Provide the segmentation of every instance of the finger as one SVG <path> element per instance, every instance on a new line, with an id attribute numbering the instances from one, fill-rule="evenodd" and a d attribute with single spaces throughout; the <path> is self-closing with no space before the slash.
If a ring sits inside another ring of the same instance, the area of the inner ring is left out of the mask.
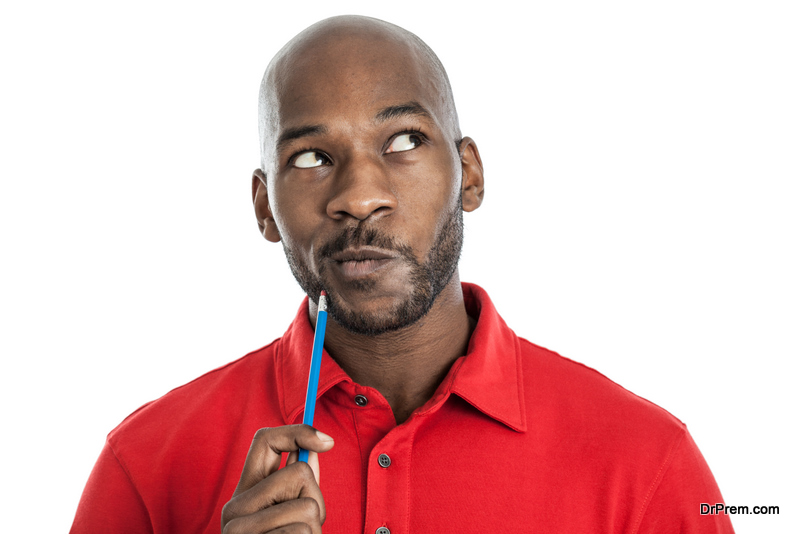
<path id="1" fill-rule="evenodd" d="M 317 519 L 321 525 L 324 521 L 326 513 L 323 497 L 312 470 L 310 466 L 304 462 L 296 462 L 276 472 L 246 491 L 233 497 L 223 508 L 222 519 L 224 525 L 236 518 L 257 513 L 262 510 L 272 508 L 278 508 L 277 505 L 294 500 L 313 499 L 316 503 Z"/>
<path id="2" fill-rule="evenodd" d="M 309 451 L 308 461 L 307 462 L 313 471 L 316 482 L 319 486 L 320 480 L 319 456 L 317 452 Z M 288 456 L 286 464 L 287 466 L 292 464 L 298 461 L 298 452 L 291 452 Z"/>
<path id="3" fill-rule="evenodd" d="M 321 533 L 320 513 L 317 502 L 313 499 L 305 498 L 287 501 L 251 514 L 234 519 L 225 526 L 222 534 L 227 534 L 275 532 L 311 532 L 317 534 Z"/>
<path id="4" fill-rule="evenodd" d="M 259 429 L 255 435 L 246 459 L 240 480 L 235 491 L 234 496 L 247 490 L 277 470 L 280 465 L 282 452 L 296 451 L 301 447 L 310 451 L 323 452 L 333 447 L 333 439 L 307 425 L 290 425 L 280 427 Z"/>

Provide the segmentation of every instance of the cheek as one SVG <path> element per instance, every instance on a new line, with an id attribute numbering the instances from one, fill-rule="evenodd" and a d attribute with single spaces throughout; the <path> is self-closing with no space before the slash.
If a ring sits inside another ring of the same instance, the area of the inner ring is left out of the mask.
<path id="1" fill-rule="evenodd" d="M 403 184 L 398 186 L 398 199 L 403 207 L 403 218 L 407 221 L 410 231 L 409 242 L 424 245 L 426 249 L 433 245 L 433 240 L 447 217 L 460 205 L 460 174 L 456 178 L 456 172 L 460 173 L 460 169 L 454 169 L 450 159 L 441 158 L 439 165 L 434 163 L 420 168 L 419 172 L 415 172 L 413 177 L 406 176 Z"/>
<path id="2" fill-rule="evenodd" d="M 291 247 L 295 252 L 299 252 L 308 236 L 313 234 L 312 221 L 312 208 L 307 198 L 292 191 L 281 188 L 273 188 L 270 199 L 272 214 L 285 245 Z"/>
<path id="3" fill-rule="evenodd" d="M 396 168 L 395 183 L 406 201 L 423 205 L 428 209 L 434 208 L 448 204 L 460 193 L 461 169 L 451 152 L 443 147 L 438 147 L 435 152 L 432 151 L 412 165 Z"/>

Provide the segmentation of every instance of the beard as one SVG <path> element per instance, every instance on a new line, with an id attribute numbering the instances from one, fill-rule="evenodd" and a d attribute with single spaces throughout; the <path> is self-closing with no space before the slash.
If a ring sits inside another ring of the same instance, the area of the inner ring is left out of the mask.
<path id="1" fill-rule="evenodd" d="M 285 254 L 292 273 L 309 298 L 318 303 L 320 293 L 325 287 L 322 281 L 327 271 L 327 259 L 332 255 L 350 248 L 373 246 L 397 253 L 410 267 L 409 281 L 412 290 L 406 299 L 392 306 L 370 313 L 351 309 L 344 306 L 335 291 L 327 290 L 327 313 L 339 324 L 352 333 L 369 336 L 374 336 L 402 329 L 412 325 L 424 317 L 432 307 L 437 297 L 450 281 L 457 267 L 463 243 L 463 210 L 459 201 L 458 207 L 451 212 L 438 232 L 426 260 L 421 263 L 416 259 L 410 246 L 382 234 L 376 228 L 359 225 L 347 229 L 319 249 L 316 263 L 320 266 L 318 276 L 282 241 Z M 369 292 L 376 286 L 376 280 L 353 280 L 349 286 L 356 291 Z"/>

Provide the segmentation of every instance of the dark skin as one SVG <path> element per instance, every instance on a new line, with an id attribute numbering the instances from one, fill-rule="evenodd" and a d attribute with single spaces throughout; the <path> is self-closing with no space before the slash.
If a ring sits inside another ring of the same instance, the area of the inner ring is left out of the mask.
<path id="1" fill-rule="evenodd" d="M 473 211 L 483 199 L 483 169 L 478 149 L 470 138 L 460 138 L 454 116 L 442 98 L 442 82 L 416 43 L 402 31 L 366 18 L 342 17 L 315 25 L 320 29 L 292 42 L 272 66 L 272 98 L 278 110 L 269 124 L 263 169 L 254 171 L 252 193 L 259 229 L 268 241 L 280 242 L 322 282 L 324 288 L 346 309 L 381 319 L 413 293 L 410 265 L 393 250 L 372 248 L 345 252 L 339 261 L 323 260 L 315 253 L 350 226 L 367 225 L 407 246 L 420 264 L 428 259 L 437 236 L 454 210 Z M 465 354 L 475 321 L 466 314 L 457 268 L 427 314 L 413 325 L 375 336 L 354 333 L 333 320 L 328 322 L 324 348 L 355 382 L 377 389 L 389 402 L 398 425 L 403 423 L 432 396 L 455 360 Z M 261 430 L 254 439 L 236 492 L 222 512 L 223 532 L 320 532 L 325 515 L 316 454 L 330 450 L 334 440 L 302 424 Z M 308 464 L 293 461 L 300 446 L 311 451 Z M 291 452 L 287 467 L 278 471 L 281 452 Z M 279 136 L 292 131 L 303 134 L 278 145 Z M 318 307 L 309 299 L 309 318 L 313 326 Z M 371 285 L 368 292 L 358 286 L 365 281 Z"/>

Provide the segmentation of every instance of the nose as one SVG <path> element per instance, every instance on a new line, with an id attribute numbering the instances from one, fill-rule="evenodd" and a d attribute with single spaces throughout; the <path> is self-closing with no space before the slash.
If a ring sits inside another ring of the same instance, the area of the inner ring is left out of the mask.
<path id="1" fill-rule="evenodd" d="M 385 168 L 377 161 L 368 156 L 360 157 L 354 156 L 345 161 L 340 163 L 334 182 L 334 189 L 327 206 L 327 213 L 329 217 L 338 220 L 350 217 L 363 221 L 371 217 L 383 217 L 394 211 L 397 207 L 397 199 L 392 189 L 390 181 Z"/>

